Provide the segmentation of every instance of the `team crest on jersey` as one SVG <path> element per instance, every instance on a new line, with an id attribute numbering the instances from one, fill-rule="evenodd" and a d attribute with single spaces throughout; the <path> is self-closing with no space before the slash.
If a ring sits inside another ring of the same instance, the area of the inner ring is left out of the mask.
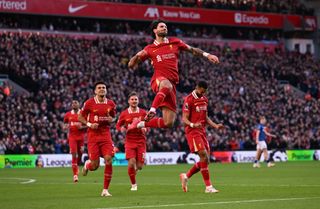
<path id="1" fill-rule="evenodd" d="M 97 115 L 94 116 L 94 121 L 99 121 L 99 119 Z"/>
<path id="2" fill-rule="evenodd" d="M 173 47 L 171 43 L 169 46 L 172 51 L 172 49 Z"/>
<path id="3" fill-rule="evenodd" d="M 189 108 L 188 103 L 185 104 L 185 109 L 188 110 Z"/>
<path id="4" fill-rule="evenodd" d="M 157 62 L 161 62 L 162 60 L 161 56 L 159 55 L 156 56 Z"/>
<path id="5" fill-rule="evenodd" d="M 196 112 L 200 112 L 200 109 L 198 105 L 196 108 Z"/>

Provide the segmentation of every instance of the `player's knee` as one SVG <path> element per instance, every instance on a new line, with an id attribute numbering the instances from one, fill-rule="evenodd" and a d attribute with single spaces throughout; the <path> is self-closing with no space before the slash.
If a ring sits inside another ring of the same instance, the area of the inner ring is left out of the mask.
<path id="1" fill-rule="evenodd" d="M 128 163 L 129 167 L 133 167 L 131 168 L 135 167 L 136 161 L 133 157 L 132 159 L 130 159 Z"/>
<path id="2" fill-rule="evenodd" d="M 105 157 L 105 164 L 107 165 L 111 165 L 112 163 L 112 157 Z"/>
<path id="3" fill-rule="evenodd" d="M 164 124 L 167 128 L 172 128 L 174 124 L 174 120 L 166 120 L 165 119 Z"/>
<path id="4" fill-rule="evenodd" d="M 162 82 L 161 80 L 160 89 L 163 88 L 167 88 L 171 90 L 173 89 L 173 86 L 169 80 L 163 80 Z"/>
<path id="5" fill-rule="evenodd" d="M 203 151 L 199 151 L 198 154 L 202 162 L 207 161 L 208 162 L 209 161 L 208 156 L 206 152 L 207 151 L 201 150 Z"/>
<path id="6" fill-rule="evenodd" d="M 91 166 L 92 170 L 97 170 L 99 167 L 99 162 L 93 161 L 91 161 Z"/>

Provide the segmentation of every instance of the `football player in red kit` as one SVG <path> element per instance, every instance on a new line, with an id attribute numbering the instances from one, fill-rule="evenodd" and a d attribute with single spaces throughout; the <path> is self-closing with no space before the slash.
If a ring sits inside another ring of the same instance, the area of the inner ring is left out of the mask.
<path id="1" fill-rule="evenodd" d="M 128 64 L 128 68 L 135 68 L 140 63 L 148 59 L 150 59 L 154 69 L 154 73 L 151 79 L 151 88 L 156 94 L 150 109 L 147 114 L 144 121 L 135 120 L 127 129 L 150 127 L 151 128 L 165 128 L 172 127 L 176 118 L 176 86 L 179 81 L 178 63 L 179 51 L 186 51 L 191 53 L 196 56 L 204 57 L 209 61 L 216 64 L 219 63 L 218 57 L 209 53 L 205 52 L 201 49 L 192 47 L 186 44 L 181 40 L 177 38 L 167 38 L 168 29 L 166 23 L 161 20 L 157 20 L 152 23 L 152 34 L 154 38 L 153 43 L 148 45 L 131 58 Z M 155 118 L 157 108 L 162 108 L 162 118 Z"/>
<path id="2" fill-rule="evenodd" d="M 205 96 L 206 91 L 208 87 L 207 83 L 204 81 L 199 81 L 194 91 L 185 98 L 183 106 L 183 114 L 182 119 L 185 126 L 185 132 L 189 147 L 191 152 L 199 155 L 200 161 L 195 164 L 187 173 L 180 174 L 180 177 L 183 191 L 186 192 L 188 191 L 187 185 L 188 179 L 192 177 L 195 174 L 200 171 L 206 187 L 205 193 L 215 193 L 220 192 L 213 187 L 210 179 L 209 170 L 208 166 L 210 157 L 210 147 L 206 137 L 206 133 L 205 129 L 207 124 L 214 128 L 218 129 L 223 127 L 223 125 L 214 123 L 208 116 L 208 100 Z"/>
<path id="3" fill-rule="evenodd" d="M 68 141 L 70 149 L 70 153 L 72 154 L 72 162 L 73 180 L 74 182 L 78 182 L 78 165 L 80 164 L 82 155 L 84 148 L 84 139 L 86 131 L 86 126 L 81 123 L 78 119 L 78 115 L 80 112 L 79 106 L 80 107 L 79 101 L 73 99 L 72 104 L 72 110 L 66 113 L 64 117 L 64 129 L 68 129 Z"/>
<path id="4" fill-rule="evenodd" d="M 136 174 L 137 171 L 142 169 L 145 161 L 146 151 L 146 134 L 145 136 L 146 128 L 140 129 L 134 129 L 127 131 L 128 125 L 132 123 L 134 119 L 143 119 L 146 115 L 147 112 L 143 109 L 138 107 L 139 101 L 138 96 L 136 92 L 131 92 L 128 99 L 129 107 L 121 112 L 119 119 L 116 126 L 118 131 L 126 132 L 125 145 L 125 150 L 126 158 L 128 161 L 128 173 L 131 183 L 131 191 L 137 191 Z"/>
<path id="5" fill-rule="evenodd" d="M 107 91 L 105 82 L 99 82 L 94 85 L 94 90 L 95 96 L 89 99 L 85 102 L 80 114 L 79 115 L 79 119 L 82 123 L 87 125 L 88 129 L 88 150 L 89 160 L 86 161 L 82 170 L 82 173 L 85 177 L 89 171 L 93 171 L 99 168 L 100 162 L 100 157 L 103 157 L 105 161 L 104 178 L 104 187 L 102 191 L 101 196 L 113 196 L 108 192 L 109 185 L 111 181 L 112 175 L 112 158 L 114 155 L 114 145 L 111 137 L 110 126 L 114 119 L 116 114 L 116 107 L 115 103 L 111 100 L 106 98 Z"/>

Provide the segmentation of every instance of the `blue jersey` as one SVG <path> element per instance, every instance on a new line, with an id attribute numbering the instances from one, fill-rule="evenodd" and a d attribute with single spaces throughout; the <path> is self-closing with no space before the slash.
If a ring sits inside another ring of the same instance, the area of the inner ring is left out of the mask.
<path id="1" fill-rule="evenodd" d="M 266 141 L 266 134 L 264 130 L 265 130 L 265 126 L 261 124 L 259 124 L 256 129 L 260 132 L 259 133 L 258 140 L 261 141 Z"/>

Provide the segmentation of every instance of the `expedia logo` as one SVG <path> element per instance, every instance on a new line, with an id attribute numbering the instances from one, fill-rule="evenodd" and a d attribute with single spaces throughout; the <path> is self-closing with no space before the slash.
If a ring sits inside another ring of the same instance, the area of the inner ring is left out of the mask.
<path id="1" fill-rule="evenodd" d="M 236 13 L 235 12 L 234 19 L 235 23 L 239 23 L 237 24 L 243 23 L 250 24 L 265 25 L 269 24 L 269 18 L 262 15 L 260 16 L 255 16 L 246 14 Z"/>
<path id="2" fill-rule="evenodd" d="M 160 17 L 158 8 L 150 7 L 148 9 L 147 7 L 146 13 L 145 11 L 144 17 L 154 18 L 158 18 Z"/>

